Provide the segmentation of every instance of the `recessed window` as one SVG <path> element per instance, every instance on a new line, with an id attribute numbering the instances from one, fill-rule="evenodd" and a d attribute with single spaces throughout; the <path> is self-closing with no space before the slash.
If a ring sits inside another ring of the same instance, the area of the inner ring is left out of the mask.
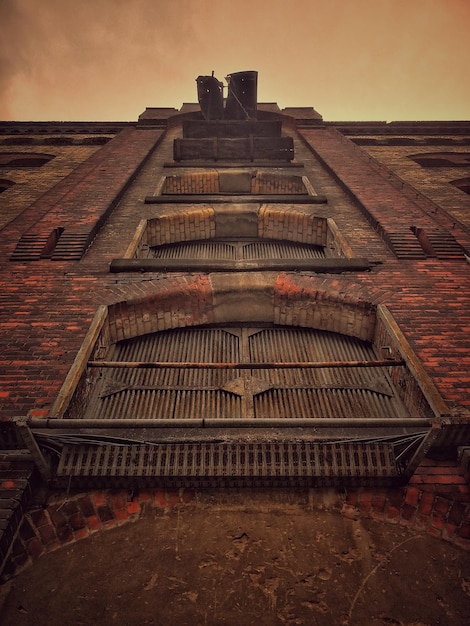
<path id="1" fill-rule="evenodd" d="M 8 152 L 6 153 L 0 153 L 0 167 L 11 168 L 41 167 L 55 157 L 52 155 L 36 153 Z"/>
<path id="2" fill-rule="evenodd" d="M 15 184 L 15 182 L 10 180 L 4 179 L 0 179 L 0 193 L 4 192 Z"/>
<path id="3" fill-rule="evenodd" d="M 437 152 L 435 153 L 426 153 L 414 155 L 410 155 L 409 158 L 423 167 L 429 168 L 438 167 L 470 167 L 470 153 L 466 152 Z"/>
<path id="4" fill-rule="evenodd" d="M 370 269 L 365 259 L 357 259 L 332 218 L 313 215 L 310 211 L 292 209 L 288 210 L 274 206 L 255 207 L 251 205 L 223 205 L 219 207 L 192 208 L 175 214 L 171 213 L 141 222 L 129 247 L 122 259 L 114 259 L 110 267 L 111 271 L 174 271 L 179 271 L 190 266 L 208 271 L 271 269 L 303 269 L 315 271 L 327 271 L 326 266 L 316 262 L 322 259 L 328 262 L 329 271 L 362 271 Z M 128 258 L 131 262 L 125 263 Z"/>
<path id="5" fill-rule="evenodd" d="M 465 193 L 470 195 L 470 177 L 465 177 L 467 178 L 457 179 L 459 180 L 450 181 L 450 184 L 454 185 L 457 188 Z"/>

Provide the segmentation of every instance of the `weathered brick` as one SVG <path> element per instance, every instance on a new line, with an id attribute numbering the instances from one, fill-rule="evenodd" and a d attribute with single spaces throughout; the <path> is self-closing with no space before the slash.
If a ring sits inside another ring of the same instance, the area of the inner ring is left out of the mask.
<path id="1" fill-rule="evenodd" d="M 77 498 L 77 504 L 84 518 L 89 518 L 95 515 L 95 509 L 92 502 L 91 498 L 87 495 Z"/>
<path id="2" fill-rule="evenodd" d="M 453 502 L 451 505 L 448 516 L 448 522 L 453 525 L 458 526 L 463 522 L 465 512 L 469 507 L 460 502 Z"/>
<path id="3" fill-rule="evenodd" d="M 97 509 L 97 513 L 98 517 L 102 523 L 104 523 L 114 519 L 113 511 L 110 507 L 105 505 L 106 506 L 98 506 Z"/>
<path id="4" fill-rule="evenodd" d="M 418 504 L 420 493 L 418 489 L 414 487 L 409 487 L 406 489 L 405 502 L 408 505 L 415 506 Z"/>

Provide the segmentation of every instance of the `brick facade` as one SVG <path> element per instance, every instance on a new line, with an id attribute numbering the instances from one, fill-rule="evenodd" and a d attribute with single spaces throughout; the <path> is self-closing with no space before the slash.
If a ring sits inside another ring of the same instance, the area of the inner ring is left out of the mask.
<path id="1" fill-rule="evenodd" d="M 0 317 L 1 329 L 0 419 L 6 423 L 15 416 L 51 417 L 59 394 L 98 312 L 106 310 L 106 342 L 113 342 L 147 333 L 188 326 L 252 321 L 323 329 L 382 344 L 386 334 L 377 319 L 381 307 L 386 307 L 433 387 L 445 419 L 458 418 L 463 425 L 470 421 L 470 355 L 469 330 L 470 291 L 468 195 L 448 184 L 456 177 L 456 168 L 439 170 L 436 183 L 410 156 L 419 152 L 442 150 L 450 134 L 462 141 L 470 135 L 469 124 L 456 125 L 444 134 L 435 123 L 432 146 L 423 146 L 420 125 L 407 130 L 419 145 L 394 146 L 382 139 L 394 132 L 388 125 L 365 132 L 365 127 L 313 123 L 286 117 L 285 132 L 295 140 L 295 163 L 271 168 L 250 163 L 241 166 L 259 173 L 252 178 L 251 194 L 292 194 L 292 201 L 262 202 L 243 212 L 255 224 L 257 237 L 335 247 L 334 256 L 367 257 L 372 269 L 355 273 L 271 271 L 253 273 L 243 280 L 236 273 L 186 272 L 110 273 L 110 262 L 147 246 L 217 238 L 218 221 L 231 210 L 210 202 L 153 204 L 144 201 L 148 195 L 219 193 L 218 167 L 180 169 L 172 160 L 174 139 L 181 135 L 181 120 L 174 114 L 166 129 L 166 119 L 101 133 L 104 145 L 75 142 L 67 146 L 52 142 L 43 146 L 44 128 L 29 127 L 32 143 L 13 150 L 53 153 L 54 159 L 40 168 L 2 172 L 2 178 L 15 179 L 15 184 L 0 195 L 2 238 Z M 470 517 L 468 477 L 458 464 L 457 449 L 470 443 L 458 437 L 423 459 L 405 488 L 356 488 L 335 503 L 345 515 L 364 515 L 407 525 L 468 547 Z M 64 498 L 64 494 L 54 494 L 44 510 L 28 510 L 9 563 L 10 572 L 45 551 L 138 516 L 141 506 L 197 505 L 197 494 L 149 491 L 128 502 L 124 492 L 93 491 Z M 420 258 L 398 258 L 393 243 L 396 233 L 423 249 L 410 228 L 449 233 L 462 253 L 448 259 L 423 252 Z M 401 396 L 409 395 L 409 404 L 426 415 L 432 402 L 422 409 L 418 386 L 411 372 Z M 78 256 L 70 259 L 56 252 L 66 234 L 81 235 Z M 328 201 L 312 205 L 296 204 L 294 195 L 305 193 L 305 177 L 309 187 Z M 19 241 L 28 244 L 30 235 L 45 243 L 42 254 L 35 249 L 15 259 Z M 13 471 L 6 454 L 2 459 L 2 499 L 8 496 L 8 473 Z M 11 144 L 3 141 L 0 151 L 12 151 Z M 11 127 L 3 128 L 5 140 L 12 137 Z M 382 145 L 353 139 L 366 136 Z"/>

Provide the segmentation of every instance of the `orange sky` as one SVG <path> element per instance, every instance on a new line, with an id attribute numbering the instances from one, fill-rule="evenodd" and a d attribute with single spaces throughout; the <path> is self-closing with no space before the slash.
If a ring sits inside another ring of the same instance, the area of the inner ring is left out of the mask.
<path id="1" fill-rule="evenodd" d="M 313 106 L 328 120 L 409 120 L 470 119 L 470 0 L 0 0 L 0 120 L 135 120 L 147 106 L 175 106 L 197 100 L 195 77 L 213 71 L 219 79 L 232 72 L 252 69 L 259 70 L 259 101 L 276 101 L 281 106 Z"/>

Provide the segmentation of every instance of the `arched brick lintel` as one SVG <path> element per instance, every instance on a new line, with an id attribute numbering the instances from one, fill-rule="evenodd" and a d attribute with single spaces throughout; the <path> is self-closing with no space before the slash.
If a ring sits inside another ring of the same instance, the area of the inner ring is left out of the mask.
<path id="1" fill-rule="evenodd" d="M 378 297 L 375 293 L 366 298 L 363 293 L 363 286 L 354 282 L 348 282 L 344 284 L 338 284 L 338 279 L 324 279 L 324 277 L 303 277 L 296 274 L 280 273 L 277 278 L 275 289 L 276 296 L 275 301 L 276 318 L 275 323 L 283 325 L 291 325 L 314 328 L 339 333 L 368 341 L 373 341 L 376 328 L 377 316 L 377 308 L 370 300 L 370 296 Z"/>
<path id="2" fill-rule="evenodd" d="M 208 240 L 218 236 L 227 236 L 234 231 L 241 232 L 246 236 L 283 240 L 315 245 L 326 246 L 328 239 L 328 219 L 309 213 L 303 208 L 295 209 L 263 204 L 242 205 L 234 206 L 222 204 L 218 206 L 203 205 L 177 212 L 162 214 L 158 217 L 147 220 L 146 235 L 146 242 L 149 247 L 194 240 Z"/>
<path id="3" fill-rule="evenodd" d="M 167 329 L 217 323 L 259 322 L 307 327 L 336 332 L 373 342 L 376 325 L 376 306 L 357 295 L 359 285 L 351 283 L 339 291 L 337 279 L 330 279 L 310 277 L 306 280 L 299 280 L 296 274 L 264 272 L 246 273 L 221 273 L 187 276 L 169 279 L 154 284 L 154 291 L 146 296 L 119 302 L 108 306 L 109 339 L 113 342 Z"/>

